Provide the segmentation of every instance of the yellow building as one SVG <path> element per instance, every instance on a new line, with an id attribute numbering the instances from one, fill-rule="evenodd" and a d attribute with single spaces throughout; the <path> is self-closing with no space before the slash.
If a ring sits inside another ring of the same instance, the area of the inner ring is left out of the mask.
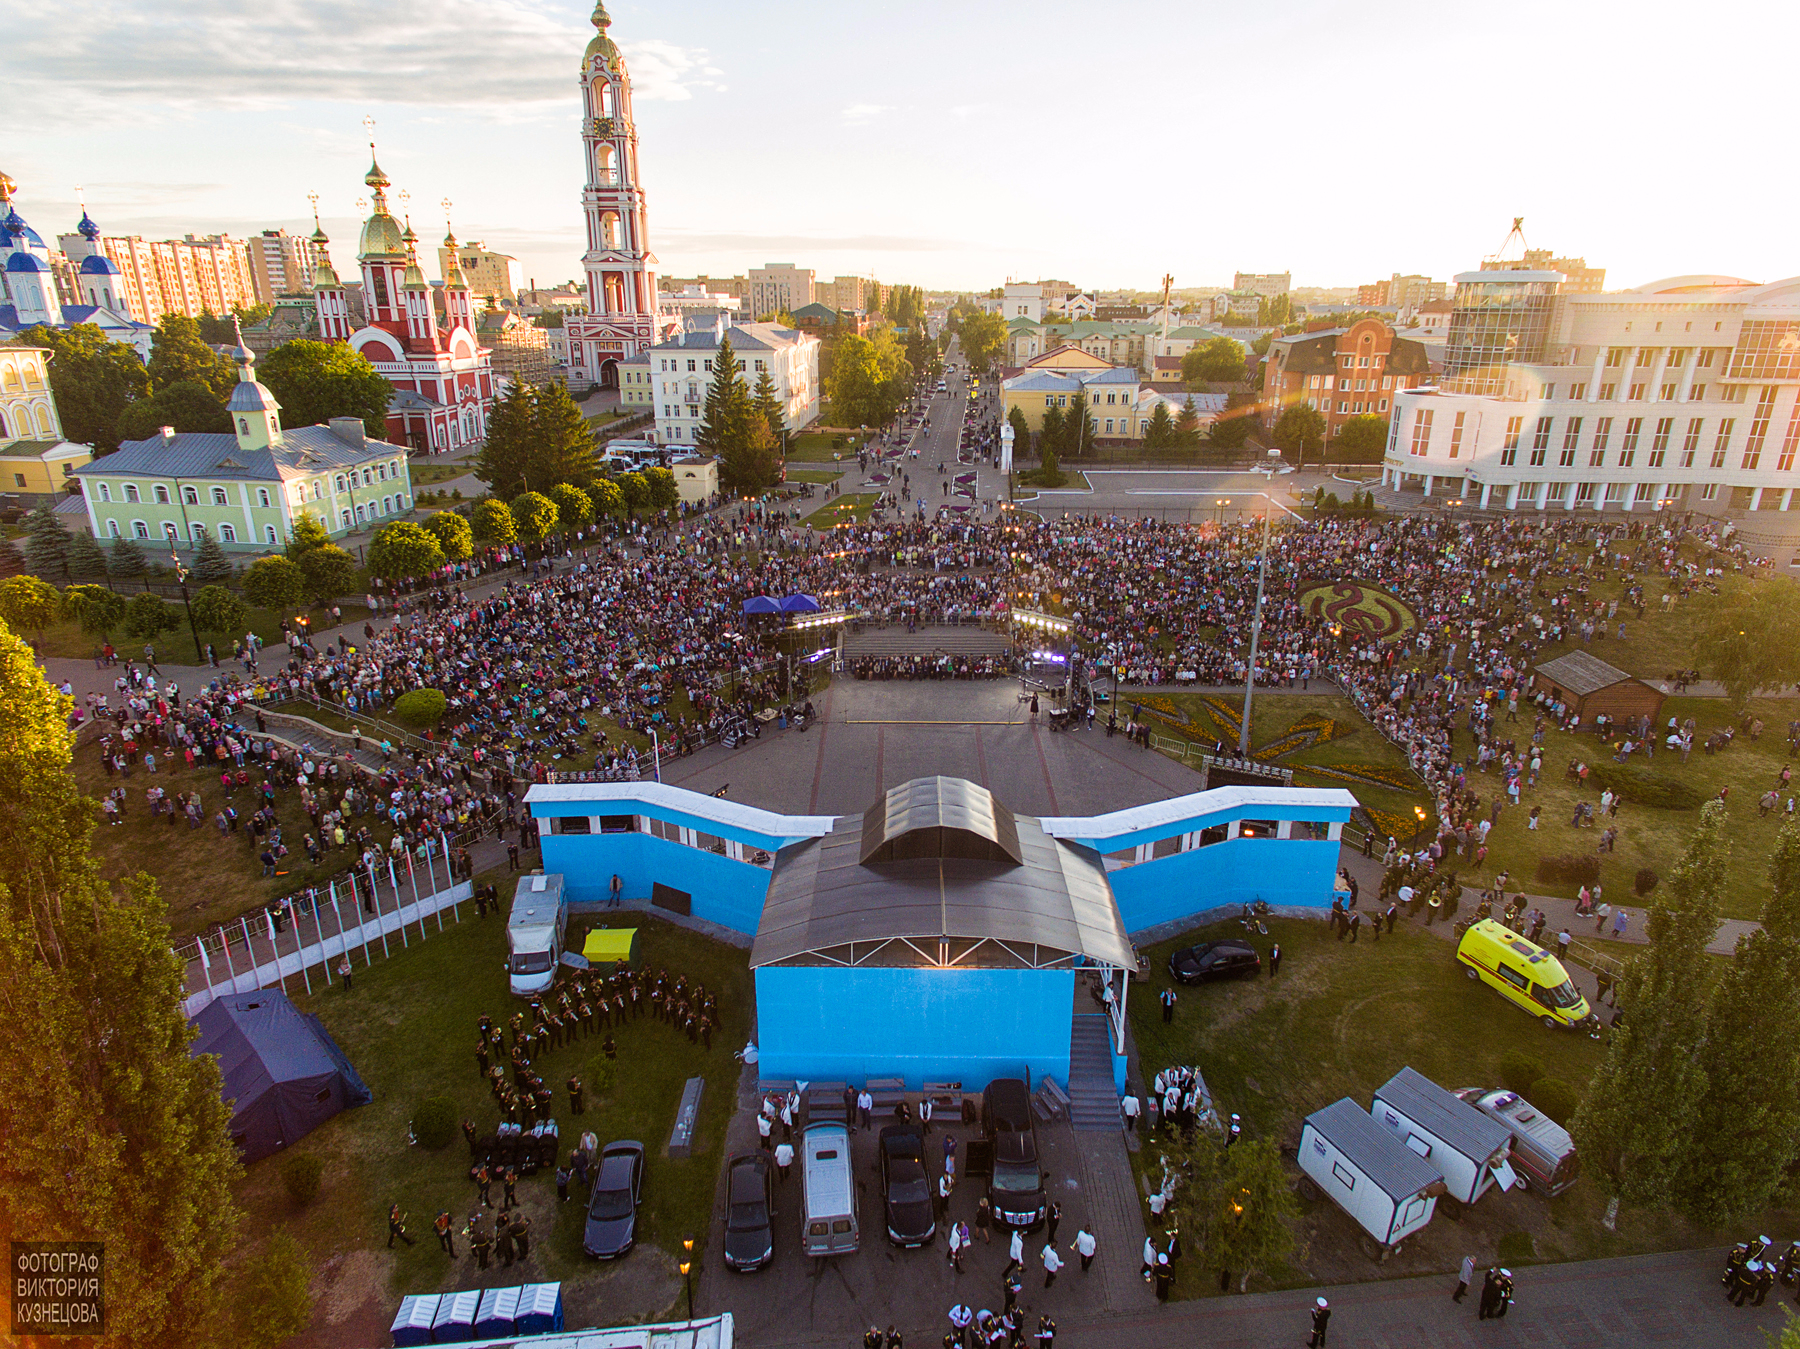
<path id="1" fill-rule="evenodd" d="M 647 355 L 617 362 L 620 402 L 622 406 L 649 408 L 653 406 L 653 392 L 650 360 Z"/>
<path id="2" fill-rule="evenodd" d="M 1064 344 L 1028 363 L 1020 373 L 1003 381 L 1004 415 L 1009 419 L 1014 408 L 1021 409 L 1033 431 L 1041 430 L 1045 413 L 1051 407 L 1066 410 L 1077 393 L 1085 393 L 1096 438 L 1105 440 L 1140 439 L 1147 425 L 1150 408 L 1139 416 L 1141 382 L 1135 368 L 1115 365 L 1075 345 Z"/>
<path id="3" fill-rule="evenodd" d="M 680 501 L 685 504 L 704 504 L 719 494 L 720 486 L 718 461 L 714 458 L 695 456 L 677 460 L 672 468 Z"/>
<path id="4" fill-rule="evenodd" d="M 49 350 L 37 348 L 0 346 L 0 462 L 0 494 L 37 498 L 59 497 L 67 494 L 73 473 L 94 458 L 91 446 L 67 443 L 63 438 L 60 418 L 48 380 Z"/>

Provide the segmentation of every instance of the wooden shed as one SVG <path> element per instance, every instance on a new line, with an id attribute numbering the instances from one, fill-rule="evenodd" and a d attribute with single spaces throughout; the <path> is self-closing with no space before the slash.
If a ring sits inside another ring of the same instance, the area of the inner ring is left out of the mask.
<path id="1" fill-rule="evenodd" d="M 1612 718 L 1628 718 L 1648 714 L 1653 723 L 1658 720 L 1665 694 L 1654 686 L 1610 665 L 1585 651 L 1576 651 L 1536 666 L 1533 688 L 1565 701 L 1587 724 L 1602 713 Z"/>

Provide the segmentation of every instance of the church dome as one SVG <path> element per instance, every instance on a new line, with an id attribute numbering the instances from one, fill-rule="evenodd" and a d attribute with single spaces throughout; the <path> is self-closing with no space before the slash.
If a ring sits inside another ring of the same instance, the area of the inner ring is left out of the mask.
<path id="1" fill-rule="evenodd" d="M 79 233 L 91 242 L 98 239 L 101 234 L 100 228 L 91 218 L 84 208 L 82 218 L 77 227 Z"/>
<path id="2" fill-rule="evenodd" d="M 589 44 L 584 54 L 584 65 L 597 55 L 601 56 L 604 65 L 610 70 L 617 62 L 619 54 L 615 43 L 611 40 L 606 31 L 611 21 L 602 1 L 595 8 L 590 21 L 599 31 Z"/>
<path id="3" fill-rule="evenodd" d="M 119 276 L 120 271 L 110 258 L 98 253 L 83 259 L 79 269 L 81 275 L 100 275 Z"/>
<path id="4" fill-rule="evenodd" d="M 15 274 L 32 273 L 48 273 L 50 269 L 47 263 L 35 254 L 27 251 L 21 251 L 13 254 L 6 263 L 6 272 Z"/>
<path id="5" fill-rule="evenodd" d="M 404 256 L 405 250 L 400 225 L 386 210 L 384 205 L 378 205 L 376 212 L 365 222 L 361 234 L 359 254 L 363 256 Z"/>
<path id="6" fill-rule="evenodd" d="M 252 379 L 239 381 L 234 387 L 225 408 L 230 413 L 253 412 L 279 412 L 279 405 L 271 391 L 259 382 Z"/>
<path id="7" fill-rule="evenodd" d="M 15 208 L 9 211 L 4 222 L 5 231 L 12 236 L 14 244 L 44 248 L 44 242 L 41 237 L 19 214 Z"/>

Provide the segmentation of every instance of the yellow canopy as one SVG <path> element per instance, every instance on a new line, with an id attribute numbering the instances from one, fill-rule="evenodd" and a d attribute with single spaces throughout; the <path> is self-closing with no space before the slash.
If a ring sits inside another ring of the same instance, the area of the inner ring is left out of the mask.
<path id="1" fill-rule="evenodd" d="M 590 963 L 607 962 L 629 962 L 637 929 L 594 929 L 587 934 L 582 954 Z"/>

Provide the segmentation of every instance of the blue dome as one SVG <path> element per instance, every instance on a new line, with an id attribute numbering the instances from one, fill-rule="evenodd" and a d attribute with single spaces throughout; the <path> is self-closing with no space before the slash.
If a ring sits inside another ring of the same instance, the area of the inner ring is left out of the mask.
<path id="1" fill-rule="evenodd" d="M 120 270 L 110 259 L 102 254 L 94 254 L 83 260 L 79 269 L 80 273 L 86 275 L 120 275 Z"/>
<path id="2" fill-rule="evenodd" d="M 16 253 L 7 261 L 6 268 L 7 273 L 48 273 L 50 269 L 45 261 L 33 253 L 22 251 Z"/>
<path id="3" fill-rule="evenodd" d="M 22 241 L 42 247 L 44 246 L 43 240 L 34 229 L 27 224 L 14 207 L 5 220 L 5 228 L 14 238 L 15 242 Z"/>
<path id="4" fill-rule="evenodd" d="M 78 226 L 78 232 L 84 237 L 91 241 L 97 239 L 101 233 L 100 229 L 84 209 L 82 218 Z"/>

